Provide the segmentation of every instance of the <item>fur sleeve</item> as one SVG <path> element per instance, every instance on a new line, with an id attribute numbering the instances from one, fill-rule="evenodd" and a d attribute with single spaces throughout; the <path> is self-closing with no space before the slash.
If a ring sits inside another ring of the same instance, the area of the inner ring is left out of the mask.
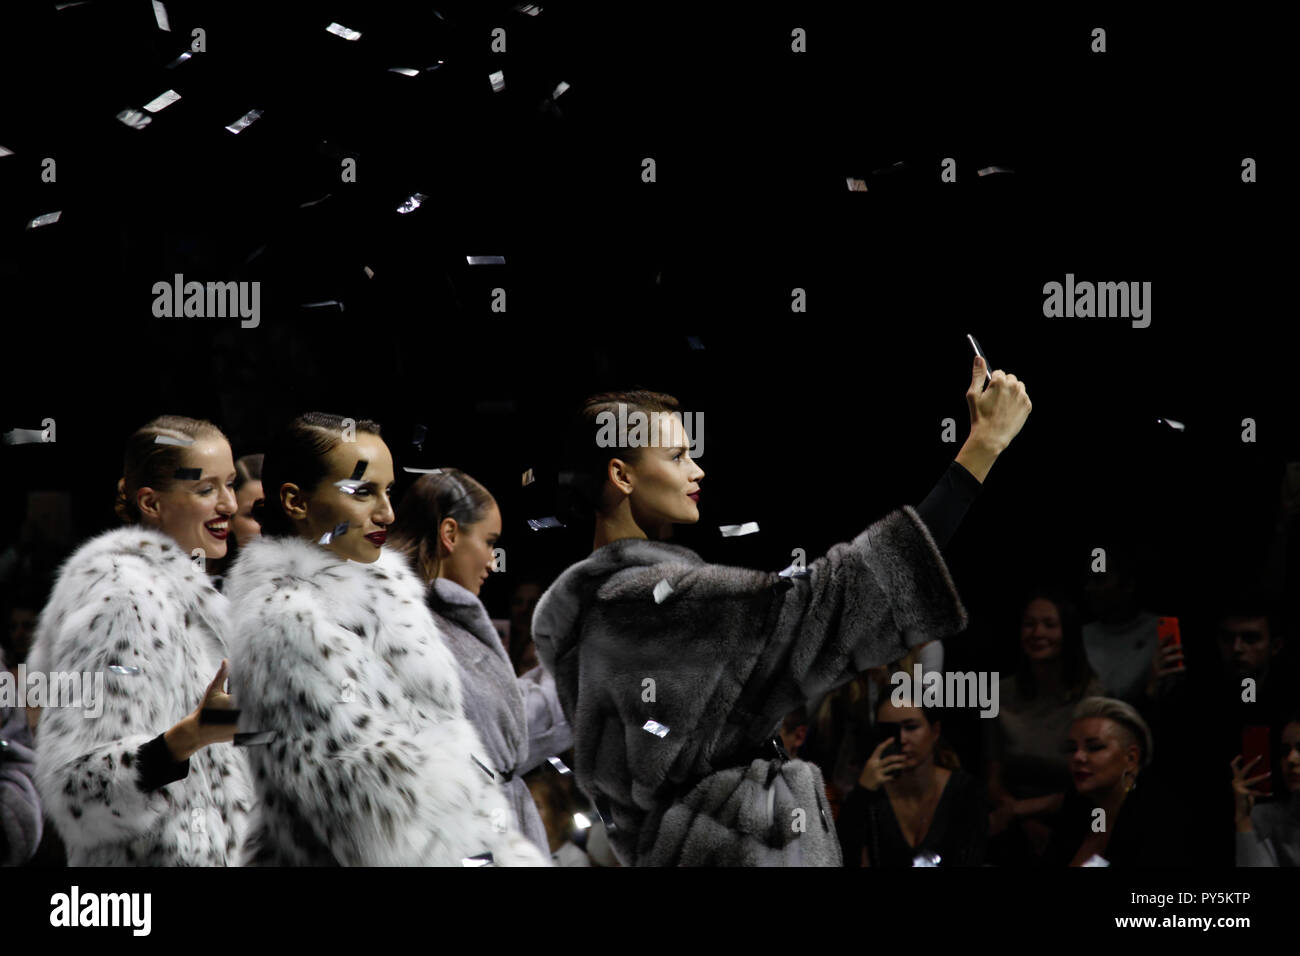
<path id="1" fill-rule="evenodd" d="M 168 807 L 166 788 L 147 794 L 138 789 L 136 756 L 139 748 L 186 715 L 175 707 L 170 672 L 158 655 L 164 636 L 178 633 L 183 627 L 179 610 L 150 596 L 153 579 L 148 565 L 141 559 L 119 554 L 103 564 L 72 566 L 43 613 L 31 664 L 51 678 L 52 672 L 75 673 L 102 680 L 102 714 L 84 706 L 43 707 L 37 730 L 36 784 L 45 810 L 68 844 L 82 842 L 86 846 L 135 838 L 154 827 Z M 114 664 L 137 666 L 141 672 L 131 676 L 115 674 L 107 669 Z"/>
<path id="2" fill-rule="evenodd" d="M 909 507 L 889 514 L 849 542 L 836 545 L 796 577 L 707 564 L 649 566 L 620 572 L 600 590 L 614 626 L 599 629 L 621 646 L 607 651 L 636 682 L 656 671 L 669 679 L 657 681 L 660 696 L 666 692 L 674 698 L 668 712 L 681 714 L 698 727 L 728 723 L 739 739 L 752 740 L 768 735 L 783 716 L 865 670 L 903 657 L 910 647 L 957 633 L 966 626 L 967 616 L 940 553 L 917 514 Z M 657 605 L 652 592 L 661 579 L 673 588 Z M 584 681 L 621 680 L 620 673 L 584 675 Z M 642 688 L 630 685 L 619 698 L 637 701 Z M 616 634 L 636 634 L 640 648 L 629 648 Z"/>
<path id="3" fill-rule="evenodd" d="M 242 712 L 241 729 L 278 732 L 278 740 L 251 756 L 266 805 L 310 828 L 340 864 L 358 866 L 459 865 L 462 858 L 490 850 L 499 863 L 542 863 L 540 854 L 507 824 L 511 814 L 497 786 L 464 755 L 480 748 L 472 726 L 457 714 L 436 721 L 432 714 L 404 712 L 401 694 L 362 638 L 327 619 L 319 610 L 323 603 L 310 586 L 285 587 L 247 613 L 240 607 L 235 629 L 256 636 L 244 642 L 232 667 L 232 687 Z"/>

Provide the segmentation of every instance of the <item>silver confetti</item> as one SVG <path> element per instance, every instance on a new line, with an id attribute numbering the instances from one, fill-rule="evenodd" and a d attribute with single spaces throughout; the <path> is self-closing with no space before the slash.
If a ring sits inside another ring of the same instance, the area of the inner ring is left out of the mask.
<path id="1" fill-rule="evenodd" d="M 562 775 L 568 775 L 572 773 L 571 769 L 567 767 L 561 759 L 556 756 L 548 757 L 548 763 Z"/>
<path id="2" fill-rule="evenodd" d="M 366 482 L 358 480 L 348 479 L 342 479 L 333 484 L 346 494 L 352 495 L 365 486 Z"/>
<path id="3" fill-rule="evenodd" d="M 477 867 L 493 865 L 493 858 L 492 853 L 489 852 L 479 855 L 462 859 L 462 865 L 468 867 Z"/>
<path id="4" fill-rule="evenodd" d="M 332 197 L 332 191 L 317 199 L 300 204 L 300 208 L 308 208 L 319 204 Z"/>
<path id="5" fill-rule="evenodd" d="M 418 209 L 423 202 L 428 198 L 426 194 L 417 192 L 404 201 L 396 210 L 400 214 L 406 214 Z"/>
<path id="6" fill-rule="evenodd" d="M 414 474 L 442 474 L 443 470 L 438 468 L 428 469 L 408 467 L 404 466 L 403 471 Z"/>
<path id="7" fill-rule="evenodd" d="M 852 178 L 846 178 L 847 187 L 849 191 L 858 191 L 865 192 L 869 190 L 866 183 L 863 179 Z"/>
<path id="8" fill-rule="evenodd" d="M 171 445 L 186 447 L 193 445 L 193 439 L 187 438 L 177 438 L 165 435 L 157 435 L 154 440 L 154 444 Z"/>
<path id="9" fill-rule="evenodd" d="M 171 88 L 144 105 L 143 110 L 149 113 L 156 113 L 167 107 L 180 99 L 181 95 Z"/>
<path id="10" fill-rule="evenodd" d="M 574 825 L 579 829 L 588 829 L 591 827 L 591 823 L 587 816 L 581 813 L 575 813 L 573 816 Z"/>
<path id="11" fill-rule="evenodd" d="M 186 62 L 191 59 L 193 54 L 187 51 L 180 54 L 177 58 L 165 65 L 165 69 L 173 69 Z"/>
<path id="12" fill-rule="evenodd" d="M 982 177 L 989 175 L 1000 174 L 1009 174 L 1014 173 L 1013 169 L 997 166 L 989 166 L 977 170 L 977 176 Z"/>
<path id="13" fill-rule="evenodd" d="M 1185 424 L 1178 421 L 1167 419 L 1158 419 L 1157 422 L 1166 424 L 1175 430 L 1182 432 L 1185 431 Z"/>
<path id="14" fill-rule="evenodd" d="M 658 581 L 653 590 L 654 599 L 656 604 L 662 603 L 665 598 L 673 592 L 673 589 L 668 581 L 666 579 Z"/>
<path id="15" fill-rule="evenodd" d="M 29 429 L 15 428 L 5 433 L 3 438 L 4 444 L 11 445 L 37 443 L 45 443 L 48 439 L 47 431 L 39 429 Z"/>
<path id="16" fill-rule="evenodd" d="M 938 867 L 940 862 L 941 858 L 938 854 L 931 852 L 924 852 L 914 857 L 912 864 L 913 867 Z"/>
<path id="17" fill-rule="evenodd" d="M 321 301 L 301 304 L 300 308 L 322 308 L 336 306 L 340 312 L 345 311 L 345 306 L 340 300 L 325 300 Z"/>
<path id="18" fill-rule="evenodd" d="M 531 468 L 523 472 L 522 481 L 522 486 L 525 487 L 535 482 L 534 472 Z"/>
<path id="19" fill-rule="evenodd" d="M 13 151 L 8 149 L 0 144 L 0 157 L 8 156 L 9 155 L 13 155 Z"/>
<path id="20" fill-rule="evenodd" d="M 799 567 L 792 565 L 779 572 L 779 577 L 785 578 L 804 577 L 808 576 L 810 571 L 805 567 Z"/>
<path id="21" fill-rule="evenodd" d="M 345 521 L 338 525 L 331 531 L 324 534 L 318 542 L 322 545 L 328 545 L 335 539 L 342 536 L 348 529 L 349 523 Z"/>
<path id="22" fill-rule="evenodd" d="M 27 223 L 27 229 L 39 228 L 51 224 L 58 222 L 61 215 L 61 211 L 56 211 L 38 216 Z"/>
<path id="23" fill-rule="evenodd" d="M 511 8 L 517 12 L 531 16 L 536 16 L 542 12 L 542 8 L 536 4 L 530 3 L 524 3 Z"/>
<path id="24" fill-rule="evenodd" d="M 496 71 L 489 75 L 489 78 L 494 92 L 499 92 L 503 91 L 505 87 L 503 71 Z"/>
<path id="25" fill-rule="evenodd" d="M 443 66 L 445 61 L 441 60 L 437 60 L 435 64 L 429 67 L 425 68 L 425 72 L 431 72 L 437 70 Z"/>
<path id="26" fill-rule="evenodd" d="M 171 32 L 168 15 L 165 7 L 161 0 L 153 0 L 152 5 L 158 27 L 161 31 Z"/>
<path id="27" fill-rule="evenodd" d="M 126 125 L 134 129 L 142 129 L 152 122 L 152 117 L 138 110 L 132 109 L 125 109 L 116 114 L 116 118 Z"/>
<path id="28" fill-rule="evenodd" d="M 1108 860 L 1095 853 L 1082 864 L 1083 867 L 1110 867 Z"/>
<path id="29" fill-rule="evenodd" d="M 669 732 L 669 728 L 653 720 L 647 720 L 642 729 L 655 735 L 661 738 L 665 737 Z"/>
<path id="30" fill-rule="evenodd" d="M 112 673 L 127 676 L 135 676 L 141 674 L 141 669 L 137 666 L 131 665 L 110 664 L 107 669 Z"/>
<path id="31" fill-rule="evenodd" d="M 360 38 L 362 34 L 360 32 L 352 30 L 336 22 L 332 22 L 327 26 L 326 31 L 341 37 L 346 40 L 354 41 Z"/>
<path id="32" fill-rule="evenodd" d="M 418 76 L 420 71 L 412 68 L 396 67 L 392 67 L 387 71 L 410 77 Z"/>
<path id="33" fill-rule="evenodd" d="M 527 519 L 527 523 L 532 530 L 537 530 L 566 527 L 557 517 L 549 516 L 538 519 Z"/>
<path id="34" fill-rule="evenodd" d="M 505 265 L 505 258 L 502 256 L 466 256 L 467 265 Z"/>
<path id="35" fill-rule="evenodd" d="M 553 100 L 557 98 L 570 88 L 570 84 L 566 81 L 561 81 L 554 89 L 551 95 Z"/>
<path id="36" fill-rule="evenodd" d="M 84 5 L 91 0 L 72 0 L 72 2 L 66 2 L 55 5 L 55 11 L 60 11 L 74 7 Z"/>
<path id="37" fill-rule="evenodd" d="M 238 134 L 260 118 L 263 114 L 263 110 L 255 109 L 248 112 L 231 124 L 226 126 L 225 129 L 233 134 Z"/>
<path id="38" fill-rule="evenodd" d="M 741 536 L 759 532 L 759 525 L 755 522 L 747 522 L 743 524 L 720 526 L 721 533 L 724 537 Z"/>

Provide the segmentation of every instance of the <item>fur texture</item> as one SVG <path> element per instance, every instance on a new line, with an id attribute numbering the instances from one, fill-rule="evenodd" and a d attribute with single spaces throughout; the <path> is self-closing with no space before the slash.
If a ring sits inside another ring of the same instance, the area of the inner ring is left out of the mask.
<path id="1" fill-rule="evenodd" d="M 247 862 L 262 865 L 462 865 L 463 859 L 490 851 L 497 865 L 548 865 L 541 852 L 516 830 L 513 814 L 495 780 L 474 761 L 489 765 L 484 746 L 462 710 L 462 690 L 455 660 L 441 638 L 424 600 L 424 588 L 400 555 L 385 550 L 372 565 L 344 560 L 309 540 L 263 537 L 243 549 L 226 582 L 237 640 L 232 661 L 232 690 L 241 709 L 241 731 L 276 731 L 279 739 L 249 755 L 262 810 L 250 838 Z"/>
<path id="2" fill-rule="evenodd" d="M 147 794 L 137 786 L 138 749 L 196 709 L 227 652 L 228 603 L 171 537 L 148 528 L 130 527 L 106 532 L 83 545 L 62 567 L 50 599 L 40 616 L 27 671 L 95 672 L 103 675 L 103 713 L 92 719 L 79 707 L 45 707 L 36 734 L 36 782 L 46 813 L 58 828 L 72 866 L 150 865 L 233 865 L 252 807 L 252 790 L 244 755 L 228 745 L 208 746 L 191 757 L 188 776 Z M 116 664 L 139 667 L 138 675 L 119 675 L 107 669 Z"/>
<path id="3" fill-rule="evenodd" d="M 841 865 L 839 846 L 825 803 L 821 773 L 815 765 L 796 760 L 781 765 L 753 757 L 753 749 L 771 736 L 784 716 L 870 667 L 903 657 L 909 647 L 964 630 L 968 618 L 938 549 L 915 509 L 905 507 L 886 516 L 849 542 L 836 545 L 798 577 L 705 564 L 697 554 L 681 546 L 639 539 L 616 540 L 565 571 L 538 601 L 532 628 L 540 658 L 555 679 L 575 736 L 575 774 L 582 789 L 599 804 L 603 799 L 616 826 L 609 838 L 622 862 L 632 865 Z M 642 728 L 649 719 L 669 728 L 663 738 Z M 673 589 L 657 604 L 653 591 L 664 580 Z"/>

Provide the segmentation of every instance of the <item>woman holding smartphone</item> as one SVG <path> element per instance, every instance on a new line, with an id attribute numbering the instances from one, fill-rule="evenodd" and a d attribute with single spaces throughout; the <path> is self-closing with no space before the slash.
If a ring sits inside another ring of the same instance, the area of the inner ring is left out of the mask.
<path id="1" fill-rule="evenodd" d="M 986 390 L 983 361 L 977 357 L 966 395 L 971 416 L 971 436 L 922 507 L 896 510 L 796 574 L 779 574 L 705 564 L 695 552 L 663 541 L 674 523 L 696 523 L 702 469 L 691 459 L 676 399 L 642 391 L 589 398 L 580 417 L 580 461 L 573 487 L 594 518 L 593 554 L 563 572 L 538 603 L 532 631 L 543 663 L 554 676 L 575 736 L 575 775 L 604 818 L 618 856 L 626 865 L 841 865 L 842 859 L 818 768 L 766 746 L 785 715 L 875 665 L 902 658 L 909 647 L 956 633 L 966 626 L 966 614 L 940 553 L 995 460 L 1019 431 L 1031 408 L 1023 383 L 997 370 Z M 658 444 L 648 447 L 603 445 L 602 423 L 621 406 L 657 417 Z"/>
<path id="2" fill-rule="evenodd" d="M 231 445 L 211 422 L 169 415 L 157 418 L 135 432 L 128 441 L 115 511 L 126 526 L 91 538 L 64 565 L 38 624 L 28 672 L 103 677 L 102 713 L 94 713 L 83 685 L 82 706 L 43 707 L 36 736 L 36 783 L 45 811 L 56 825 L 72 866 L 233 865 L 251 808 L 252 790 L 243 753 L 227 746 L 236 732 L 234 722 L 214 722 L 212 711 L 231 707 L 225 690 L 229 606 L 205 574 L 206 560 L 224 557 L 234 501 Z"/>
<path id="3" fill-rule="evenodd" d="M 232 657 L 232 690 L 244 729 L 273 739 L 249 749 L 262 812 L 248 842 L 248 862 L 260 865 L 548 865 L 542 853 L 520 834 L 473 725 L 464 717 L 462 685 L 454 657 L 444 643 L 424 602 L 424 588 L 403 557 L 384 546 L 395 515 L 390 500 L 394 478 L 392 457 L 375 423 L 310 412 L 293 420 L 264 454 L 262 476 L 266 497 L 257 516 L 263 533 L 243 548 L 227 581 L 237 642 Z"/>

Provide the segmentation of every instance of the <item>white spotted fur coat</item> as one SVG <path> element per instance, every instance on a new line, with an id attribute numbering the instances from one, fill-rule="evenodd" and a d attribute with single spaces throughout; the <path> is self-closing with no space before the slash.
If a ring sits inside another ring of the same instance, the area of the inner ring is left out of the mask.
<path id="1" fill-rule="evenodd" d="M 208 746 L 191 757 L 188 775 L 148 794 L 137 786 L 138 749 L 196 709 L 227 651 L 228 602 L 171 537 L 144 527 L 128 527 L 106 532 L 88 541 L 65 562 L 38 624 L 27 670 L 103 674 L 103 712 L 97 717 L 87 716 L 85 707 L 43 707 L 36 737 L 36 783 L 46 813 L 57 827 L 72 866 L 151 865 L 234 865 L 251 810 L 252 789 L 244 754 L 228 745 Z M 113 665 L 136 667 L 139 672 L 129 676 L 108 670 Z"/>
<path id="2" fill-rule="evenodd" d="M 519 833 L 500 787 L 474 760 L 489 764 L 480 740 L 462 710 L 462 692 L 456 662 L 438 632 L 424 599 L 424 588 L 401 556 L 387 549 L 371 565 L 347 560 L 308 540 L 264 537 L 244 548 L 225 582 L 233 611 L 232 691 L 241 710 L 240 731 L 275 731 L 276 741 L 249 750 L 261 812 L 250 833 L 246 862 L 255 865 L 461 865 L 465 859 L 489 852 L 497 865 L 548 865 L 541 852 Z"/>

